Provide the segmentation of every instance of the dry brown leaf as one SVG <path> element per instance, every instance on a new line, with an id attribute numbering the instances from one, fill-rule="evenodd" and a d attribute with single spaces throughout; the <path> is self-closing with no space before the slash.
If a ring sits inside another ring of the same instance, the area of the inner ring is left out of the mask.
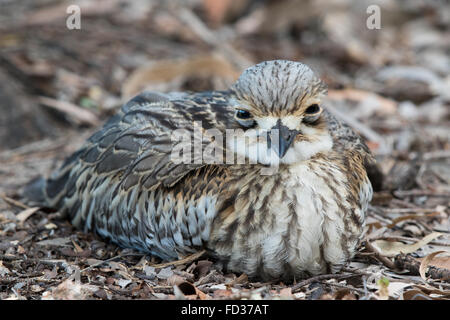
<path id="1" fill-rule="evenodd" d="M 441 290 L 434 287 L 422 285 L 415 285 L 414 287 L 428 294 L 433 294 L 440 295 L 448 297 L 450 297 L 450 290 Z"/>
<path id="2" fill-rule="evenodd" d="M 22 223 L 27 219 L 33 214 L 39 210 L 41 208 L 37 207 L 31 207 L 33 208 L 29 208 L 22 211 L 18 214 L 16 216 L 17 219 Z"/>
<path id="3" fill-rule="evenodd" d="M 214 291 L 214 298 L 228 298 L 232 295 L 232 291 L 227 289 L 218 289 Z"/>
<path id="4" fill-rule="evenodd" d="M 74 239 L 71 239 L 71 241 L 74 247 L 75 247 L 75 251 L 76 253 L 80 253 L 84 251 L 75 241 Z"/>
<path id="5" fill-rule="evenodd" d="M 99 288 L 94 286 L 79 283 L 79 282 L 68 279 L 63 282 L 56 287 L 54 287 L 51 291 L 47 291 L 43 293 L 42 298 L 44 300 L 84 300 Z"/>
<path id="6" fill-rule="evenodd" d="M 10 270 L 8 268 L 4 267 L 3 263 L 4 262 L 0 261 L 0 275 L 1 277 L 5 277 L 7 273 L 8 275 L 10 272 Z"/>
<path id="7" fill-rule="evenodd" d="M 436 289 L 431 289 L 421 286 L 414 286 L 414 289 L 408 290 L 403 293 L 403 299 L 406 300 L 449 300 L 450 298 L 450 292 L 448 291 L 443 291 Z"/>
<path id="8" fill-rule="evenodd" d="M 437 268 L 446 269 L 450 270 L 450 256 L 445 256 L 447 257 L 435 257 L 430 261 L 429 266 L 432 266 Z"/>
<path id="9" fill-rule="evenodd" d="M 207 300 L 211 299 L 211 297 L 200 290 L 196 287 L 194 285 L 196 292 L 196 293 L 199 299 L 202 300 Z"/>
<path id="10" fill-rule="evenodd" d="M 386 227 L 391 228 L 393 227 L 400 222 L 407 220 L 420 220 L 429 218 L 437 216 L 441 215 L 440 214 L 439 212 L 432 212 L 428 214 L 415 214 L 403 215 L 399 217 L 392 220 L 392 221 L 393 222 Z"/>
<path id="11" fill-rule="evenodd" d="M 284 288 L 280 290 L 279 295 L 282 297 L 287 297 L 291 298 L 292 296 L 292 288 L 290 287 L 286 287 L 288 288 Z"/>
<path id="12" fill-rule="evenodd" d="M 377 240 L 373 242 L 372 241 L 372 245 L 376 247 L 381 255 L 389 257 L 393 257 L 401 253 L 408 254 L 416 251 L 433 240 L 437 238 L 443 234 L 438 232 L 433 232 L 414 244 L 405 244 L 397 241 Z"/>
<path id="13" fill-rule="evenodd" d="M 180 285 L 180 284 L 185 282 L 185 279 L 179 275 L 173 274 L 167 278 L 167 284 L 170 285 Z"/>
<path id="14" fill-rule="evenodd" d="M 436 251 L 426 256 L 422 261 L 420 265 L 419 271 L 421 278 L 425 281 L 427 281 L 426 276 L 426 272 L 431 262 L 434 258 L 435 256 L 440 254 L 443 253 L 449 253 L 445 251 Z M 450 258 L 450 257 L 446 257 L 449 258 Z M 450 263 L 450 260 L 448 260 L 449 261 Z"/>
<path id="15" fill-rule="evenodd" d="M 351 289 L 340 289 L 342 290 L 338 290 L 334 295 L 334 300 L 356 300 L 356 298 L 354 294 L 349 290 Z"/>
<path id="16" fill-rule="evenodd" d="M 242 274 L 231 282 L 230 285 L 241 284 L 247 283 L 248 281 L 248 276 L 244 273 Z"/>
<path id="17" fill-rule="evenodd" d="M 170 83 L 177 81 L 182 78 L 186 78 L 201 75 L 209 77 L 217 77 L 223 79 L 230 84 L 236 80 L 241 72 L 226 60 L 216 55 L 205 55 L 203 56 L 195 56 L 187 59 L 163 60 L 155 61 L 149 65 L 136 69 L 125 82 L 122 88 L 122 98 L 126 100 L 137 94 L 145 89 L 152 90 L 165 91 L 158 87 L 154 87 L 160 84 L 164 84 L 168 86 L 170 91 L 174 89 L 170 87 Z"/>
<path id="18" fill-rule="evenodd" d="M 213 263 L 212 261 L 206 260 L 199 260 L 196 265 L 192 272 L 196 277 L 198 279 L 199 279 L 207 275 L 208 274 Z"/>
<path id="19" fill-rule="evenodd" d="M 403 294 L 403 299 L 406 300 L 435 300 L 426 294 L 421 291 L 416 289 L 412 289 L 412 290 L 405 291 Z"/>

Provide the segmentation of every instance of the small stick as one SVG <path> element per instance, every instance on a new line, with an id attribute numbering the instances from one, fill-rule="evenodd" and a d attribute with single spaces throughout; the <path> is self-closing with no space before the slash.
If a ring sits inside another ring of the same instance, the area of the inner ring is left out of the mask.
<path id="1" fill-rule="evenodd" d="M 323 280 L 334 279 L 334 278 L 339 279 L 355 276 L 355 274 L 322 274 L 324 275 L 320 275 L 312 277 L 297 284 L 292 286 L 291 289 L 293 293 L 302 287 L 303 287 L 314 282 L 319 282 Z"/>
<path id="2" fill-rule="evenodd" d="M 390 269 L 395 270 L 397 269 L 394 263 L 388 258 L 384 256 L 371 244 L 369 240 L 366 239 L 365 243 L 365 247 L 370 251 L 374 253 L 376 259 L 378 260 L 384 265 Z"/>
<path id="3" fill-rule="evenodd" d="M 131 254 L 118 255 L 106 260 L 102 260 L 92 265 L 81 270 L 80 269 L 80 274 L 85 271 L 89 270 L 100 265 L 104 263 L 109 262 L 116 259 L 128 256 L 142 256 L 145 254 L 133 253 Z"/>
<path id="4" fill-rule="evenodd" d="M 186 257 L 182 259 L 159 264 L 151 265 L 149 266 L 156 268 L 163 268 L 169 266 L 176 266 L 189 263 L 194 261 L 198 259 L 206 253 L 205 249 L 201 251 L 197 252 Z"/>
<path id="5" fill-rule="evenodd" d="M 399 197 L 416 196 L 421 196 L 440 197 L 450 197 L 450 192 L 443 192 L 427 190 L 420 190 L 414 189 L 416 190 L 400 190 L 394 191 L 394 195 Z"/>
<path id="6" fill-rule="evenodd" d="M 352 287 L 343 285 L 341 284 L 325 282 L 326 281 L 318 281 L 321 283 L 325 285 L 328 285 L 336 287 L 343 288 L 355 291 L 364 295 L 366 294 L 366 292 L 365 290 Z"/>
<path id="7" fill-rule="evenodd" d="M 25 205 L 20 202 L 6 196 L 7 195 L 2 194 L 0 197 L 6 202 L 11 205 L 24 209 L 28 209 L 31 208 Z"/>
<path id="8" fill-rule="evenodd" d="M 88 124 L 92 126 L 97 126 L 100 122 L 98 117 L 90 111 L 82 108 L 69 102 L 65 101 L 58 100 L 47 97 L 42 96 L 38 96 L 37 99 L 40 104 L 50 107 L 59 111 L 63 112 L 71 117 L 71 119 L 78 123 L 83 123 Z"/>

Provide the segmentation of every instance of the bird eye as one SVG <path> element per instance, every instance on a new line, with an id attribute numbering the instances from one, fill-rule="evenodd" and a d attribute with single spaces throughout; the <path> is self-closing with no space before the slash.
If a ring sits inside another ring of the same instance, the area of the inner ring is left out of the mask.
<path id="1" fill-rule="evenodd" d="M 320 110 L 320 108 L 318 104 L 312 104 L 314 105 L 309 106 L 305 111 L 306 114 L 310 115 L 318 113 Z"/>
<path id="2" fill-rule="evenodd" d="M 236 113 L 236 117 L 240 119 L 249 119 L 251 118 L 251 114 L 248 111 L 244 110 L 237 110 Z"/>

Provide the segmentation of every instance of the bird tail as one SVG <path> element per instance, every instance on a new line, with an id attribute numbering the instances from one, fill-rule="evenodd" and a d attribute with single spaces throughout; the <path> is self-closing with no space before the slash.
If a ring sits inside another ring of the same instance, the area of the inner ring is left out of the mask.
<path id="1" fill-rule="evenodd" d="M 48 205 L 46 198 L 45 192 L 46 188 L 46 179 L 41 176 L 30 181 L 25 187 L 23 191 L 22 195 L 25 199 L 26 202 L 35 205 L 44 206 Z"/>

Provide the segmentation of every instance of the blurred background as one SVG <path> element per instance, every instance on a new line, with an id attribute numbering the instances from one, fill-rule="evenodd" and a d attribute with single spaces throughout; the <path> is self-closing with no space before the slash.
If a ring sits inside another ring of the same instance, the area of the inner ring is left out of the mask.
<path id="1" fill-rule="evenodd" d="M 21 164 L 45 174 L 56 165 L 51 159 L 61 159 L 74 150 L 130 97 L 145 89 L 167 91 L 191 90 L 196 91 L 226 89 L 246 67 L 265 60 L 282 59 L 301 61 L 309 65 L 329 85 L 329 96 L 326 105 L 364 136 L 387 176 L 386 187 L 407 189 L 417 185 L 417 175 L 422 157 L 437 159 L 434 174 L 447 190 L 449 181 L 450 27 L 450 2 L 445 0 L 372 0 L 368 1 L 332 0 L 279 0 L 190 0 L 186 1 L 132 0 L 65 1 L 45 0 L 0 0 L 0 147 L 4 163 L 0 169 L 6 176 L 0 184 L 4 189 L 13 190 L 36 172 L 26 169 L 22 180 L 11 172 Z M 79 28 L 72 28 L 75 21 L 69 6 L 79 7 Z M 373 5 L 379 9 L 378 26 L 370 27 L 374 20 Z M 35 153 L 30 159 L 10 156 Z M 389 181 L 393 169 L 396 173 L 394 181 Z"/>

